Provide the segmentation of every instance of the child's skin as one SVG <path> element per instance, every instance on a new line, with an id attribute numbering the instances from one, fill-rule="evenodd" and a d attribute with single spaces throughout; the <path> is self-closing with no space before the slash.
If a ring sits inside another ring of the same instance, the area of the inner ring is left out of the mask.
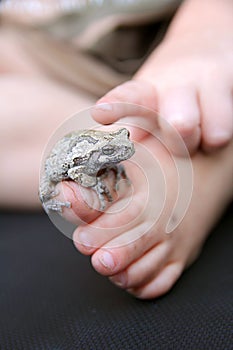
<path id="1" fill-rule="evenodd" d="M 232 38 L 233 26 L 232 16 L 233 10 L 233 4 L 232 0 L 214 1 L 188 0 L 180 9 L 170 27 L 167 34 L 162 43 L 153 53 L 137 73 L 132 81 L 119 86 L 98 101 L 100 109 L 94 115 L 97 120 L 102 123 L 114 122 L 122 116 L 115 111 L 110 111 L 106 103 L 111 102 L 123 101 L 141 104 L 159 111 L 160 115 L 174 125 L 183 137 L 190 152 L 194 152 L 200 144 L 204 150 L 213 150 L 224 145 L 231 140 L 233 133 L 233 105 L 232 100 L 233 78 L 233 42 Z M 101 103 L 105 103 L 102 110 Z"/>
<path id="2" fill-rule="evenodd" d="M 233 84 L 233 69 L 232 65 L 233 49 L 232 33 L 233 27 L 232 19 L 233 5 L 232 1 L 220 1 L 205 2 L 198 0 L 191 0 L 186 2 L 177 15 L 165 39 L 138 72 L 132 81 L 119 86 L 98 101 L 97 107 L 93 112 L 93 117 L 99 122 L 106 124 L 112 123 L 124 117 L 115 102 L 130 102 L 143 105 L 158 111 L 161 115 L 175 126 L 182 136 L 190 152 L 195 154 L 192 158 L 194 173 L 194 189 L 190 206 L 182 222 L 171 235 L 165 235 L 165 227 L 170 213 L 169 209 L 176 198 L 173 189 L 176 185 L 173 166 L 169 160 L 170 156 L 162 151 L 156 143 L 147 135 L 141 138 L 141 143 L 149 148 L 163 165 L 163 169 L 168 179 L 168 195 L 166 199 L 165 213 L 149 231 L 136 240 L 134 238 L 143 233 L 150 222 L 150 217 L 145 214 L 142 221 L 131 221 L 142 208 L 146 200 L 143 181 L 138 173 L 131 171 L 130 165 L 127 170 L 135 191 L 131 208 L 117 215 L 99 214 L 93 210 L 85 210 L 85 204 L 80 201 L 80 193 L 77 185 L 78 202 L 68 184 L 62 184 L 64 196 L 73 203 L 74 214 L 70 216 L 75 223 L 76 214 L 88 222 L 92 221 L 90 225 L 79 227 L 74 234 L 75 245 L 83 254 L 92 255 L 92 264 L 99 273 L 110 277 L 112 282 L 140 298 L 155 298 L 170 290 L 184 269 L 196 259 L 209 232 L 222 210 L 232 197 L 232 181 L 233 169 L 232 158 L 233 142 L 224 147 L 232 138 L 233 124 L 232 90 Z M 120 226 L 129 221 L 133 222 L 127 232 L 123 229 L 110 230 L 113 225 Z M 170 149 L 179 153 L 171 138 Z M 217 151 L 211 155 L 206 156 L 200 147 L 205 151 Z M 137 121 L 133 117 L 129 118 L 134 125 Z M 132 137 L 137 139 L 137 133 L 132 132 Z M 89 196 L 89 203 L 93 202 L 93 197 Z M 151 119 L 151 126 L 155 123 Z"/>
<path id="3" fill-rule="evenodd" d="M 144 232 L 150 219 L 145 211 L 142 222 L 134 221 L 127 231 L 115 228 L 114 232 L 106 228 L 116 225 L 120 226 L 137 215 L 135 208 L 139 210 L 145 201 L 145 195 L 143 178 L 128 165 L 127 171 L 135 190 L 131 207 L 133 211 L 123 211 L 118 215 L 101 214 L 94 210 L 89 209 L 83 201 L 80 188 L 74 184 L 76 191 L 75 195 L 70 183 L 64 182 L 59 185 L 66 200 L 72 201 L 72 209 L 69 213 L 65 210 L 64 215 L 74 222 L 78 222 L 78 216 L 84 220 L 105 229 L 94 229 L 88 225 L 80 227 L 74 232 L 74 240 L 77 247 L 83 254 L 92 255 L 92 264 L 99 273 L 110 277 L 112 282 L 124 288 L 134 295 L 141 298 L 151 298 L 159 296 L 170 290 L 184 269 L 196 259 L 211 228 L 232 196 L 232 181 L 233 169 L 232 158 L 233 142 L 222 148 L 232 137 L 232 85 L 233 77 L 232 64 L 233 46 L 231 34 L 233 5 L 231 0 L 206 2 L 199 0 L 189 0 L 181 8 L 174 20 L 163 42 L 155 51 L 135 76 L 133 80 L 113 90 L 99 101 L 100 106 L 93 112 L 93 116 L 101 123 L 112 123 L 122 117 L 115 109 L 109 110 L 105 105 L 114 102 L 130 102 L 137 103 L 156 110 L 176 127 L 183 137 L 191 153 L 195 153 L 192 157 L 194 172 L 194 189 L 190 207 L 182 222 L 172 234 L 166 235 L 164 229 L 170 215 L 170 211 L 176 195 L 173 189 L 177 187 L 174 175 L 175 170 L 169 154 L 159 147 L 157 143 L 147 135 L 141 139 L 141 143 L 150 149 L 163 166 L 168 185 L 165 211 L 156 224 L 145 234 L 135 241 L 135 236 Z M 59 117 L 52 121 L 48 133 L 52 131 L 62 119 L 61 107 L 69 105 L 67 112 L 92 104 L 92 97 L 76 98 L 74 93 L 41 77 L 39 72 L 33 75 L 29 72 L 26 79 L 35 86 L 44 85 L 34 95 L 35 100 L 45 98 L 43 92 L 49 89 L 49 96 L 60 103 L 56 106 Z M 28 175 L 28 169 L 38 164 L 39 152 L 34 160 L 32 150 L 30 166 L 22 167 L 19 157 L 15 157 L 15 146 L 6 140 L 7 151 L 0 156 L 7 155 L 5 163 L 14 170 L 18 161 L 23 176 L 10 178 L 11 170 L 0 175 L 1 184 L 15 184 L 15 189 L 20 188 L 24 178 Z M 1 81 L 3 92 L 26 84 L 20 73 L 18 84 L 15 72 L 13 76 L 8 74 Z M 9 112 L 13 121 L 18 119 L 20 103 L 9 108 L 11 97 L 6 102 L 4 115 Z M 10 187 L 2 186 L 4 201 L 24 203 L 19 194 L 9 200 Z M 87 193 L 89 197 L 88 203 L 96 199 L 94 192 L 90 189 Z M 29 120 L 35 108 L 35 102 L 33 108 L 25 117 L 25 125 Z M 170 147 L 176 153 L 176 146 L 167 134 Z M 41 103 L 37 103 L 39 115 L 46 115 L 45 110 L 41 109 Z M 216 151 L 207 155 L 199 147 L 205 150 Z M 12 145 L 12 156 L 6 154 Z M 50 117 L 53 103 L 47 111 Z M 40 151 L 42 147 L 40 139 L 37 146 Z M 6 90 L 10 78 L 14 79 Z M 35 144 L 35 136 L 29 143 Z M 15 161 L 9 163 L 9 157 Z M 104 252 L 107 260 L 103 261 Z M 119 201 L 123 195 L 123 188 Z"/>
<path id="4" fill-rule="evenodd" d="M 0 73 L 0 89 L 1 97 L 0 120 L 0 162 L 1 166 L 0 179 L 1 188 L 0 193 L 0 207 L 8 208 L 33 209 L 38 208 L 40 204 L 38 197 L 38 185 L 40 163 L 43 151 L 48 139 L 57 127 L 64 121 L 64 117 L 68 117 L 81 109 L 88 107 L 94 103 L 94 97 L 76 90 L 75 91 L 48 78 L 41 69 L 25 51 L 20 45 L 17 37 L 14 32 L 7 30 L 1 29 L 0 34 L 0 48 L 1 52 Z"/>
<path id="5" fill-rule="evenodd" d="M 73 239 L 75 245 L 80 252 L 87 255 L 92 255 L 91 261 L 94 268 L 101 274 L 109 277 L 112 282 L 139 298 L 152 298 L 160 296 L 170 290 L 185 268 L 191 264 L 198 256 L 205 240 L 210 230 L 218 219 L 226 205 L 231 200 L 233 193 L 232 186 L 233 168 L 232 159 L 233 143 L 219 151 L 207 156 L 201 152 L 197 152 L 192 159 L 195 180 L 192 199 L 186 215 L 180 225 L 170 234 L 165 234 L 165 228 L 171 213 L 171 207 L 176 197 L 176 173 L 170 157 L 156 142 L 148 137 L 143 139 L 141 143 L 152 151 L 156 158 L 160 162 L 167 181 L 167 195 L 164 209 L 158 221 L 151 228 L 151 209 L 157 210 L 161 193 L 157 191 L 154 197 L 154 202 L 150 202 L 143 214 L 136 220 L 145 208 L 146 199 L 146 186 L 145 179 L 133 168 L 127 165 L 127 173 L 131 180 L 134 190 L 132 200 L 126 210 L 122 210 L 117 214 L 112 215 L 107 212 L 103 214 L 87 207 L 86 202 L 91 206 L 96 203 L 96 194 L 91 190 L 84 190 L 74 183 L 64 182 L 60 184 L 60 198 L 72 202 L 72 209 L 64 209 L 64 216 L 74 223 L 80 224 L 80 219 L 91 224 L 79 226 L 74 233 Z M 118 201 L 109 208 L 115 212 L 116 205 L 121 206 L 122 199 L 128 196 L 124 185 L 121 189 Z M 129 223 L 126 231 L 124 227 L 125 223 Z M 85 203 L 82 198 L 84 193 Z M 146 227 L 150 227 L 148 233 Z M 146 168 L 145 173 L 150 170 Z"/>

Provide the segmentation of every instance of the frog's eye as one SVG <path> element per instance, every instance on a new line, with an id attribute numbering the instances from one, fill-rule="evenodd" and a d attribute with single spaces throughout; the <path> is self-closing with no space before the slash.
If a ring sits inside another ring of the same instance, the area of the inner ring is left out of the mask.
<path id="1" fill-rule="evenodd" d="M 115 149 L 113 146 L 105 146 L 104 148 L 103 146 L 102 152 L 103 150 L 103 154 L 108 155 L 112 155 L 114 153 Z"/>

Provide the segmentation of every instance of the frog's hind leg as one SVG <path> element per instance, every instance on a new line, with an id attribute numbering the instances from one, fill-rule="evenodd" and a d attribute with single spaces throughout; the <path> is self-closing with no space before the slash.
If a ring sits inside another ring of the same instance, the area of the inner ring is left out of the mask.
<path id="1" fill-rule="evenodd" d="M 49 211 L 55 211 L 61 213 L 62 213 L 62 211 L 63 207 L 70 208 L 72 204 L 68 202 L 64 202 L 54 199 L 59 193 L 55 185 L 57 185 L 49 180 L 46 176 L 44 176 L 41 181 L 40 185 L 39 194 L 40 199 L 42 203 L 43 207 L 47 214 L 49 214 Z"/>
<path id="2" fill-rule="evenodd" d="M 49 214 L 49 211 L 54 211 L 60 213 L 64 212 L 63 211 L 63 207 L 70 208 L 71 208 L 71 203 L 69 202 L 64 202 L 53 199 L 52 199 L 48 201 L 43 203 L 43 207 L 47 214 Z"/>
<path id="3" fill-rule="evenodd" d="M 40 201 L 43 203 L 48 201 L 52 198 L 56 197 L 59 193 L 55 186 L 57 184 L 49 180 L 49 179 L 45 174 L 40 181 L 39 194 Z"/>
<path id="4" fill-rule="evenodd" d="M 119 189 L 119 183 L 122 179 L 127 181 L 128 185 L 129 184 L 131 183 L 129 179 L 126 174 L 124 166 L 120 164 L 118 164 L 118 165 L 105 168 L 100 171 L 96 179 L 97 179 L 96 185 L 93 188 L 96 192 L 99 198 L 100 204 L 100 210 L 103 211 L 106 207 L 106 198 L 108 202 L 113 202 L 113 198 L 111 193 L 104 180 L 108 177 L 110 172 L 114 172 L 114 182 L 113 187 L 111 186 L 112 190 L 116 191 L 116 193 Z"/>
<path id="5" fill-rule="evenodd" d="M 120 164 L 119 164 L 111 169 L 115 172 L 115 184 L 114 188 L 116 192 L 119 190 L 119 184 L 121 180 L 126 180 L 127 184 L 130 185 L 131 183 L 131 182 L 126 173 L 124 166 Z"/>

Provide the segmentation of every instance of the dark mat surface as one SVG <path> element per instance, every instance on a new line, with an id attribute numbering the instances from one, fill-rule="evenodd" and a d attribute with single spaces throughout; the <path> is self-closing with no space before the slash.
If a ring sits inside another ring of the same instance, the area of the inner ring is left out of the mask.
<path id="1" fill-rule="evenodd" d="M 45 215 L 36 214 L 0 213 L 0 349 L 8 350 L 47 349 L 59 350 L 86 349 L 163 349 L 167 350 L 178 349 L 199 350 L 218 349 L 233 350 L 232 335 L 233 313 L 233 254 L 232 205 L 208 240 L 199 260 L 184 274 L 170 293 L 156 300 L 142 301 L 135 299 L 114 286 L 105 278 L 97 274 L 91 267 L 88 257 L 82 256 L 75 249 L 71 241 L 58 232 Z"/>

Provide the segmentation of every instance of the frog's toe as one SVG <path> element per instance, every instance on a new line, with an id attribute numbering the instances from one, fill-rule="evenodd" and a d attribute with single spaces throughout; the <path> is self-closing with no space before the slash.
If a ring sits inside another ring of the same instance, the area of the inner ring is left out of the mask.
<path id="1" fill-rule="evenodd" d="M 71 203 L 69 202 L 64 202 L 55 200 L 51 200 L 43 204 L 43 206 L 47 214 L 49 214 L 50 211 L 54 211 L 60 213 L 62 213 L 64 207 L 69 208 L 71 208 Z"/>

